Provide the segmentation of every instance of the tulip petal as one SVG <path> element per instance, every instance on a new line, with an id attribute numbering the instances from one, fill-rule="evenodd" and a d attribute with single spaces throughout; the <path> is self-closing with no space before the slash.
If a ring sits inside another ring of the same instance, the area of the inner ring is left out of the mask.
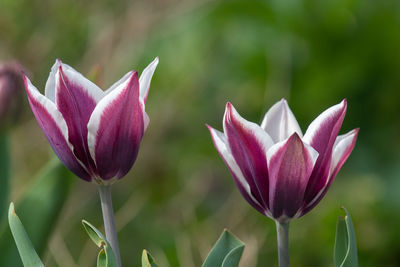
<path id="1" fill-rule="evenodd" d="M 342 124 L 347 108 L 347 103 L 346 99 L 340 103 L 329 108 L 320 115 L 311 123 L 306 132 L 303 139 L 304 142 L 310 145 L 319 153 L 319 157 L 316 163 L 308 184 L 305 196 L 305 200 L 304 204 L 306 205 L 312 201 L 325 185 L 328 180 L 332 157 L 332 149 L 337 136 Z"/>
<path id="2" fill-rule="evenodd" d="M 288 105 L 286 100 L 282 99 L 271 107 L 265 115 L 261 125 L 262 128 L 268 133 L 275 143 L 285 140 L 291 136 L 295 132 L 302 138 L 302 132 L 296 119 L 294 115 Z"/>
<path id="3" fill-rule="evenodd" d="M 308 203 L 303 212 L 304 215 L 306 213 L 319 203 L 319 201 L 323 198 L 336 176 L 338 172 L 345 162 L 351 153 L 356 143 L 357 138 L 359 129 L 355 129 L 346 134 L 338 136 L 335 141 L 333 148 L 332 162 L 331 162 L 329 178 L 326 182 L 324 186 L 311 202 Z"/>
<path id="4" fill-rule="evenodd" d="M 99 176 L 104 180 L 108 180 L 114 178 L 121 178 L 129 171 L 137 157 L 140 141 L 143 135 L 144 129 L 143 117 L 141 103 L 139 97 L 139 87 L 138 76 L 135 71 L 132 76 L 108 94 L 98 103 L 92 114 L 88 123 L 88 142 L 90 154 L 95 160 Z"/>
<path id="5" fill-rule="evenodd" d="M 157 56 L 145 69 L 141 75 L 139 79 L 140 89 L 140 96 L 143 100 L 144 104 L 146 102 L 149 90 L 152 77 L 157 66 L 159 62 L 159 60 Z"/>
<path id="6" fill-rule="evenodd" d="M 57 59 L 53 66 L 52 67 L 48 78 L 46 83 L 45 90 L 45 96 L 49 99 L 54 103 L 55 103 L 55 96 L 56 78 L 56 74 L 61 64 L 61 60 Z"/>
<path id="7" fill-rule="evenodd" d="M 269 216 L 265 209 L 262 205 L 253 195 L 251 191 L 250 186 L 246 180 L 238 165 L 233 157 L 228 145 L 227 140 L 225 134 L 207 125 L 206 125 L 210 132 L 214 145 L 224 162 L 227 166 L 239 190 L 248 203 L 261 213 L 265 215 Z"/>
<path id="8" fill-rule="evenodd" d="M 134 72 L 135 71 L 130 71 L 121 78 L 120 80 L 115 83 L 108 89 L 105 92 L 106 95 L 113 91 L 115 89 L 123 83 L 124 83 L 131 77 Z M 145 108 L 144 101 L 141 97 L 141 105 L 143 113 L 144 128 L 144 132 L 146 130 L 150 120 L 149 117 L 145 111 Z"/>
<path id="9" fill-rule="evenodd" d="M 224 131 L 226 135 L 229 146 L 233 156 L 251 189 L 252 194 L 264 207 L 268 207 L 268 170 L 267 165 L 266 152 L 273 144 L 271 137 L 259 126 L 256 124 L 248 121 L 241 117 L 230 103 L 228 102 L 226 106 L 226 109 L 224 117 Z"/>
<path id="10" fill-rule="evenodd" d="M 269 149 L 267 153 L 269 176 L 269 194 L 270 210 L 274 218 L 281 220 L 295 217 L 302 206 L 304 194 L 307 184 L 315 163 L 318 157 L 318 152 L 308 145 L 303 143 L 297 133 L 295 133 L 286 140 L 276 144 Z"/>
<path id="11" fill-rule="evenodd" d="M 57 110 L 56 106 L 52 101 L 41 94 L 25 75 L 23 75 L 26 89 L 30 105 L 40 127 L 44 133 L 55 153 L 67 168 L 71 170 L 74 174 L 83 179 L 88 181 L 92 180 L 87 171 L 75 156 L 72 151 L 72 146 L 68 140 L 68 130 L 67 125 L 61 113 Z"/>
<path id="12" fill-rule="evenodd" d="M 113 91 L 113 90 L 119 86 L 123 83 L 127 81 L 132 75 L 134 71 L 129 71 L 129 72 L 125 74 L 122 78 L 115 83 L 109 88 L 104 92 L 105 94 L 106 95 Z"/>
<path id="13" fill-rule="evenodd" d="M 58 110 L 61 112 L 67 124 L 69 133 L 69 140 L 74 148 L 73 152 L 78 159 L 82 161 L 84 165 L 88 167 L 88 171 L 93 174 L 95 169 L 93 159 L 90 157 L 87 142 L 87 124 L 92 113 L 97 103 L 103 96 L 102 90 L 95 85 L 69 66 L 61 63 L 56 74 L 56 93 L 55 98 Z"/>

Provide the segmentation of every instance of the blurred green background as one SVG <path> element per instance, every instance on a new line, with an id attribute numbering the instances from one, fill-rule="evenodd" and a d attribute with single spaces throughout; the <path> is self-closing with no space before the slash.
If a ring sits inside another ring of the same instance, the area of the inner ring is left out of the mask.
<path id="1" fill-rule="evenodd" d="M 103 0 L 96 1 L 0 0 L 0 60 L 17 59 L 24 65 L 33 83 L 42 91 L 51 67 L 57 57 L 84 74 L 97 72 L 96 81 L 105 89 L 133 68 L 141 72 L 157 55 L 161 60 L 154 76 L 146 106 L 151 122 L 142 141 L 138 159 L 129 175 L 112 188 L 122 257 L 124 266 L 139 266 L 142 248 L 148 249 L 161 266 L 199 266 L 224 228 L 228 228 L 246 243 L 241 266 L 277 266 L 275 224 L 251 208 L 240 195 L 228 171 L 213 146 L 205 122 L 221 130 L 225 103 L 230 100 L 244 118 L 259 123 L 270 106 L 283 97 L 287 99 L 304 132 L 310 122 L 325 109 L 347 98 L 348 110 L 341 133 L 360 127 L 359 138 L 355 149 L 326 196 L 317 207 L 307 215 L 291 223 L 290 243 L 292 266 L 333 266 L 333 248 L 337 216 L 344 214 L 339 208 L 343 204 L 352 215 L 357 237 L 360 266 L 400 266 L 400 253 L 400 0 L 285 0 L 257 1 L 165 0 L 119 1 Z M 97 249 L 87 236 L 81 224 L 83 218 L 101 228 L 102 218 L 96 186 L 69 176 L 73 185 L 57 219 L 42 257 L 47 266 L 95 266 Z M 34 181 L 34 176 L 54 155 L 28 106 L 27 99 L 22 98 L 23 117 L 10 131 L 11 167 L 10 200 L 18 202 Z M 41 210 L 41 206 L 33 205 L 32 210 Z M 29 219 L 22 222 L 28 227 Z"/>

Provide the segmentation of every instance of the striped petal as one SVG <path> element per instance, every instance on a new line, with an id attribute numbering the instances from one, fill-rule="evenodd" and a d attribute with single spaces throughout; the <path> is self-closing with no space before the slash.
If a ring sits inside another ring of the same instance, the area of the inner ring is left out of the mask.
<path id="1" fill-rule="evenodd" d="M 55 97 L 56 79 L 56 74 L 58 70 L 58 68 L 62 65 L 61 60 L 57 59 L 53 66 L 52 67 L 48 78 L 46 83 L 45 90 L 45 96 L 49 99 L 54 103 L 55 103 Z"/>
<path id="2" fill-rule="evenodd" d="M 255 199 L 265 207 L 268 207 L 268 170 L 267 165 L 266 152 L 273 144 L 271 137 L 259 126 L 256 124 L 248 121 L 241 117 L 230 103 L 227 102 L 224 118 L 224 131 L 226 135 L 230 150 L 233 156 L 251 189 L 251 192 Z"/>
<path id="3" fill-rule="evenodd" d="M 289 107 L 286 100 L 282 98 L 282 100 L 273 105 L 268 111 L 264 117 L 261 126 L 271 137 L 275 143 L 285 140 L 290 137 L 293 133 L 297 133 L 302 138 L 302 132 L 296 119 Z"/>
<path id="4" fill-rule="evenodd" d="M 234 158 L 233 157 L 229 148 L 225 134 L 206 125 L 210 132 L 214 145 L 224 162 L 227 166 L 239 190 L 248 203 L 261 213 L 267 216 L 267 211 L 257 199 L 253 196 L 249 185 Z"/>
<path id="5" fill-rule="evenodd" d="M 149 90 L 152 77 L 159 62 L 159 60 L 157 56 L 145 69 L 141 75 L 139 80 L 140 88 L 140 96 L 143 100 L 144 104 L 146 102 Z"/>
<path id="6" fill-rule="evenodd" d="M 296 132 L 291 137 L 286 140 L 276 144 L 269 149 L 267 153 L 270 186 L 269 191 L 270 210 L 274 218 L 284 221 L 291 218 L 295 217 L 302 206 L 304 194 L 315 163 L 318 157 L 318 152 L 308 145 L 303 143 Z"/>
<path id="7" fill-rule="evenodd" d="M 130 169 L 136 159 L 140 143 L 144 130 L 144 126 L 142 108 L 139 96 L 139 84 L 137 72 L 133 72 L 129 79 L 122 83 L 103 98 L 96 106 L 88 122 L 88 143 L 90 154 L 95 160 L 99 176 L 104 180 L 123 177 Z"/>
<path id="8" fill-rule="evenodd" d="M 319 153 L 319 157 L 316 163 L 307 188 L 305 196 L 305 204 L 310 203 L 326 184 L 329 177 L 329 175 L 332 157 L 332 152 L 333 146 L 343 121 L 347 107 L 347 101 L 343 100 L 342 102 L 329 108 L 320 115 L 311 123 L 306 132 L 303 139 L 304 142 L 310 145 Z"/>
<path id="9" fill-rule="evenodd" d="M 304 214 L 311 210 L 314 206 L 318 204 L 321 199 L 323 198 L 336 176 L 338 172 L 345 162 L 351 153 L 355 145 L 358 135 L 359 129 L 355 129 L 346 134 L 338 136 L 335 141 L 333 148 L 333 152 L 330 170 L 329 178 L 326 182 L 323 188 L 318 193 L 311 202 L 309 202 L 303 212 Z"/>
<path id="10" fill-rule="evenodd" d="M 71 145 L 68 140 L 68 130 L 67 125 L 61 113 L 57 110 L 56 105 L 52 101 L 41 94 L 32 84 L 28 78 L 24 75 L 25 86 L 31 108 L 38 122 L 40 127 L 45 135 L 54 151 L 67 168 L 71 170 L 74 174 L 83 179 L 90 182 L 91 178 L 87 171 L 73 154 Z"/>
<path id="11" fill-rule="evenodd" d="M 57 108 L 63 116 L 67 124 L 69 133 L 69 140 L 74 149 L 73 151 L 76 157 L 83 162 L 83 164 L 89 168 L 89 172 L 93 174 L 95 169 L 93 160 L 90 156 L 87 143 L 87 124 L 92 113 L 97 103 L 103 96 L 102 90 L 95 85 L 69 66 L 60 62 L 55 77 L 55 99 Z"/>

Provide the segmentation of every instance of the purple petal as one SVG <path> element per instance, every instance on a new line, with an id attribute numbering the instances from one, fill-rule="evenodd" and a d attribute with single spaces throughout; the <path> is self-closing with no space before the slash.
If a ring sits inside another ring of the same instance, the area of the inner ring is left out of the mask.
<path id="1" fill-rule="evenodd" d="M 143 100 L 144 104 L 146 102 L 149 90 L 152 77 L 157 66 L 159 62 L 159 60 L 157 56 L 145 69 L 141 75 L 139 79 L 140 89 L 140 96 Z"/>
<path id="2" fill-rule="evenodd" d="M 268 207 L 268 170 L 267 165 L 266 152 L 273 144 L 273 142 L 269 135 L 259 126 L 242 118 L 237 112 L 232 105 L 228 102 L 226 106 L 226 109 L 224 117 L 224 131 L 226 135 L 230 150 L 233 156 L 251 189 L 251 192 L 255 199 L 265 207 Z"/>
<path id="3" fill-rule="evenodd" d="M 282 100 L 273 105 L 268 111 L 264 117 L 261 126 L 271 137 L 275 143 L 285 140 L 291 136 L 295 132 L 302 138 L 302 132 L 296 119 L 289 107 L 286 100 L 282 98 Z"/>
<path id="4" fill-rule="evenodd" d="M 57 109 L 54 103 L 43 95 L 35 88 L 27 77 L 23 74 L 26 90 L 30 105 L 40 127 L 44 133 L 54 151 L 66 167 L 79 177 L 87 181 L 91 181 L 91 177 L 72 152 L 72 145 L 67 141 L 68 133 L 67 125 L 61 113 Z"/>
<path id="5" fill-rule="evenodd" d="M 130 79 L 134 71 L 131 71 L 126 74 L 118 81 L 115 83 L 108 89 L 105 92 L 106 95 L 113 91 L 114 89 L 118 88 L 121 84 L 126 83 L 128 79 Z M 141 104 L 143 108 L 143 110 L 144 132 L 147 128 L 150 120 L 149 117 L 145 111 L 145 101 L 141 96 L 140 98 Z M 158 59 L 157 57 L 155 61 L 154 61 L 147 67 L 142 75 L 149 76 L 149 69 L 152 70 L 151 74 L 152 75 L 158 63 Z M 150 84 L 150 79 L 148 82 L 148 87 Z M 140 78 L 139 80 L 139 85 L 140 83 Z M 150 78 L 151 80 L 151 76 L 150 75 Z"/>
<path id="6" fill-rule="evenodd" d="M 99 176 L 104 180 L 108 180 L 115 177 L 121 178 L 129 171 L 136 159 L 141 139 L 144 131 L 143 112 L 143 107 L 139 98 L 139 89 L 138 74 L 134 72 L 131 77 L 108 94 L 98 103 L 92 114 L 88 123 L 88 141 L 90 152 L 96 163 Z"/>
<path id="7" fill-rule="evenodd" d="M 93 174 L 95 171 L 94 162 L 89 153 L 87 142 L 87 124 L 94 108 L 99 100 L 103 97 L 103 93 L 100 88 L 99 88 L 69 66 L 65 64 L 60 63 L 58 70 L 55 76 L 56 80 L 55 87 L 56 85 L 56 93 L 55 98 L 58 110 L 61 112 L 67 124 L 69 133 L 69 140 L 74 149 L 73 151 L 76 157 L 87 167 L 89 172 Z"/>
<path id="8" fill-rule="evenodd" d="M 304 136 L 303 141 L 308 144 L 309 144 L 319 153 L 319 157 L 316 163 L 308 184 L 305 195 L 305 200 L 304 205 L 306 205 L 312 201 L 325 185 L 328 180 L 332 157 L 332 149 L 337 136 L 342 124 L 346 111 L 348 101 L 344 100 L 342 102 L 329 108 L 320 115 L 311 123 Z"/>
<path id="9" fill-rule="evenodd" d="M 323 188 L 318 193 L 314 198 L 305 208 L 302 214 L 304 214 L 311 210 L 314 206 L 318 204 L 321 199 L 323 198 L 336 176 L 338 172 L 345 162 L 351 153 L 355 145 L 358 135 L 359 129 L 355 129 L 350 132 L 344 135 L 337 136 L 335 143 L 334 143 L 332 159 L 330 170 L 329 178 Z"/>
<path id="10" fill-rule="evenodd" d="M 304 194 L 307 184 L 315 163 L 318 157 L 318 153 L 310 146 L 303 143 L 296 132 L 290 138 L 271 147 L 267 153 L 268 160 L 269 178 L 270 185 L 269 190 L 269 194 L 270 210 L 274 218 L 282 220 L 295 217 L 302 206 Z"/>
<path id="11" fill-rule="evenodd" d="M 266 209 L 259 202 L 256 198 L 252 195 L 250 187 L 239 167 L 232 155 L 227 142 L 226 136 L 222 132 L 218 131 L 207 125 L 206 125 L 210 132 L 214 145 L 224 162 L 227 166 L 239 190 L 248 203 L 261 213 L 268 216 Z"/>

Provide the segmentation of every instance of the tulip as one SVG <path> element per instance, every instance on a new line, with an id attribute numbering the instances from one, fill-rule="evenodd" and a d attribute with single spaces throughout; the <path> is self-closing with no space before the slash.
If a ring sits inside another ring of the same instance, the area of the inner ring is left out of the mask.
<path id="1" fill-rule="evenodd" d="M 52 68 L 45 89 L 45 95 L 41 94 L 24 74 L 25 87 L 32 110 L 40 126 L 54 151 L 67 168 L 80 178 L 86 181 L 94 181 L 100 184 L 110 184 L 125 176 L 135 162 L 139 150 L 140 142 L 149 122 L 149 118 L 145 111 L 145 103 L 148 93 L 152 76 L 158 63 L 158 57 L 144 70 L 139 80 L 137 72 L 133 71 L 129 72 L 108 89 L 104 91 L 68 65 L 64 64 L 58 59 Z"/>
<path id="2" fill-rule="evenodd" d="M 31 108 L 41 128 L 54 151 L 67 168 L 81 179 L 98 183 L 105 225 L 106 235 L 116 255 L 119 267 L 121 266 L 111 198 L 110 185 L 127 174 L 136 160 L 141 140 L 149 122 L 149 118 L 145 111 L 145 104 L 149 90 L 151 79 L 158 63 L 157 57 L 143 72 L 139 79 L 136 71 L 130 71 L 105 92 L 71 67 L 58 60 L 53 66 L 45 87 L 45 95 L 41 94 L 25 75 L 23 75 L 26 90 Z"/>
<path id="3" fill-rule="evenodd" d="M 0 132 L 2 132 L 17 122 L 22 112 L 23 108 L 21 105 L 21 100 L 23 92 L 23 81 L 20 74 L 24 69 L 22 65 L 15 61 L 6 62 L 0 63 L 0 120 L 1 124 L 0 128 Z"/>
<path id="4" fill-rule="evenodd" d="M 284 98 L 269 109 L 260 125 L 248 121 L 241 117 L 231 103 L 227 103 L 223 121 L 223 133 L 207 125 L 212 137 L 213 142 L 217 150 L 230 171 L 243 197 L 260 213 L 275 220 L 277 225 L 279 247 L 284 251 L 279 251 L 280 261 L 280 266 L 288 266 L 289 261 L 288 252 L 288 229 L 289 221 L 302 216 L 316 206 L 326 193 L 338 172 L 354 148 L 358 133 L 358 129 L 353 130 L 346 134 L 338 136 L 346 111 L 347 105 L 346 100 L 326 110 L 311 123 L 304 136 L 294 115 Z"/>

